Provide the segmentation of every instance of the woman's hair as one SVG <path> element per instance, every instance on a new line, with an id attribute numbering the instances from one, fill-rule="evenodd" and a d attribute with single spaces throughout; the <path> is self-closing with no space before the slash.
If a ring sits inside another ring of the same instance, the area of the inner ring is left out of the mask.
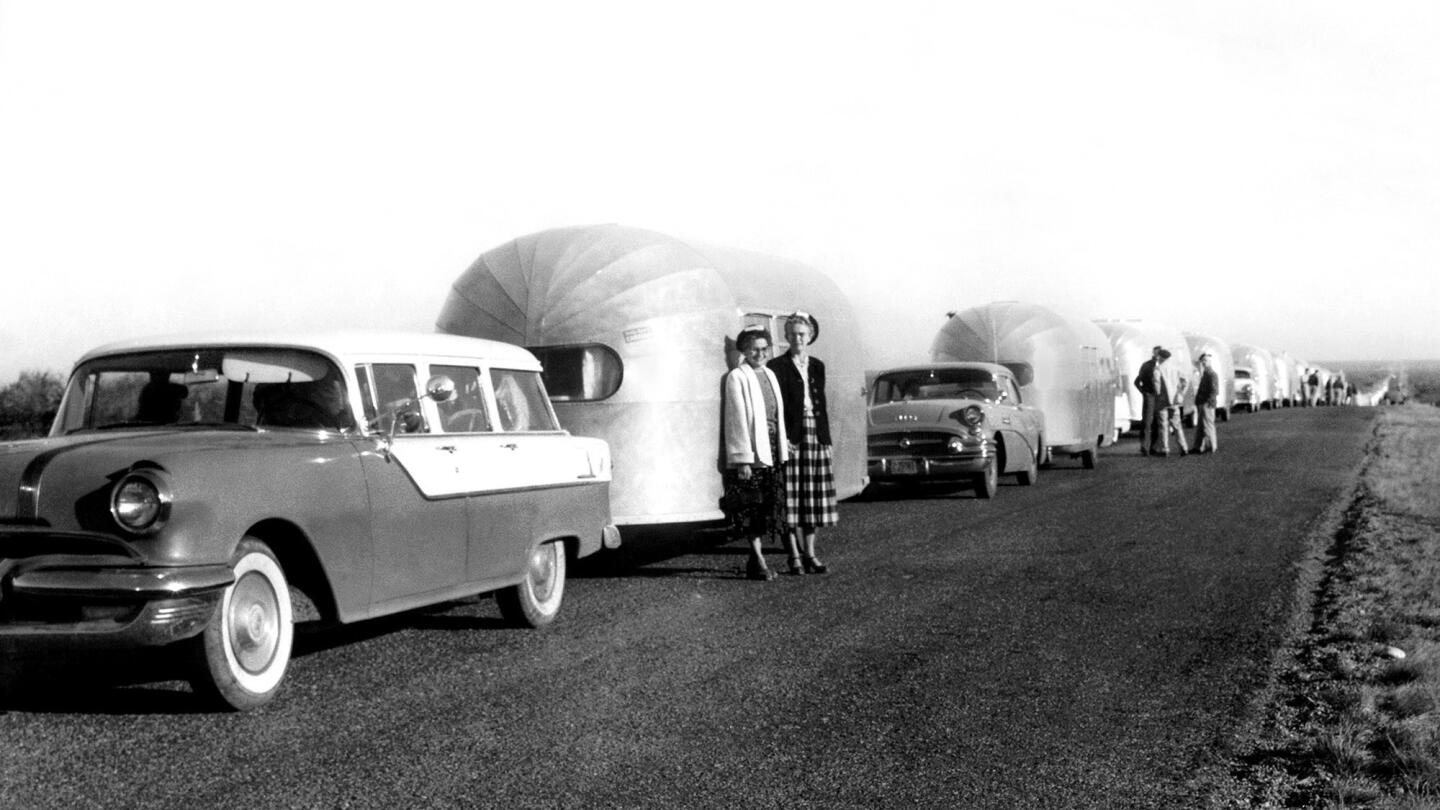
<path id="1" fill-rule="evenodd" d="M 802 324 L 808 327 L 810 333 L 808 343 L 813 343 L 818 336 L 819 327 L 818 322 L 813 316 L 803 311 L 797 311 L 786 317 L 785 325 L 787 337 L 791 334 L 793 334 L 792 329 L 795 325 Z"/>
<path id="2" fill-rule="evenodd" d="M 769 343 L 773 345 L 773 341 L 767 329 L 761 326 L 755 325 L 743 328 L 737 335 L 735 342 L 736 346 L 739 351 L 746 351 L 754 340 L 761 338 L 765 339 Z"/>

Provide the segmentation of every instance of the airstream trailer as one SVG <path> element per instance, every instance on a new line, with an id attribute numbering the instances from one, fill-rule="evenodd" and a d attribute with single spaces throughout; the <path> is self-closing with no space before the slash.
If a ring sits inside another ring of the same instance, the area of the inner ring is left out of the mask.
<path id="1" fill-rule="evenodd" d="M 1106 336 L 1091 322 L 1062 315 L 1040 305 L 1016 302 L 999 302 L 952 313 L 932 342 L 931 359 L 936 362 L 975 361 L 994 363 L 1010 368 L 1014 372 L 1026 402 L 1038 406 L 1044 415 L 1046 456 L 1058 454 L 1079 458 L 1087 469 L 1096 466 L 1098 448 L 1114 443 L 1116 369 L 1113 352 Z"/>
<path id="2" fill-rule="evenodd" d="M 1126 397 L 1130 404 L 1131 429 L 1138 429 L 1142 418 L 1143 398 L 1134 384 L 1142 363 L 1151 358 L 1154 347 L 1159 346 L 1171 351 L 1171 358 L 1165 362 L 1176 364 L 1181 379 L 1185 381 L 1185 389 L 1181 395 L 1182 417 L 1188 420 L 1194 415 L 1194 396 L 1199 377 L 1187 340 L 1178 329 L 1154 322 L 1139 320 L 1105 320 L 1096 322 L 1097 326 L 1107 337 L 1114 351 Z"/>
<path id="3" fill-rule="evenodd" d="M 1272 380 L 1271 407 L 1276 409 L 1289 406 L 1291 397 L 1291 370 L 1288 355 L 1271 351 Z"/>
<path id="4" fill-rule="evenodd" d="M 1139 428 L 1143 415 L 1143 398 L 1139 390 L 1134 387 L 1133 382 L 1140 365 L 1151 357 L 1154 344 L 1145 345 L 1145 339 L 1137 327 L 1128 323 L 1116 321 L 1096 321 L 1097 325 L 1109 340 L 1114 354 L 1114 364 L 1116 369 L 1115 420 L 1117 435 Z"/>
<path id="5" fill-rule="evenodd" d="M 1302 363 L 1293 357 L 1287 352 L 1282 351 L 1274 354 L 1280 374 L 1277 378 L 1277 388 L 1280 404 L 1285 407 L 1298 406 L 1303 395 L 1301 380 Z"/>
<path id="6" fill-rule="evenodd" d="M 1232 343 L 1232 357 L 1235 367 L 1235 395 L 1236 407 L 1242 407 L 1252 412 L 1263 409 L 1268 409 L 1273 398 L 1273 366 L 1268 350 L 1250 344 Z"/>
<path id="7" fill-rule="evenodd" d="M 812 352 L 826 364 L 837 497 L 846 498 L 865 488 L 866 430 L 863 378 L 864 353 L 852 307 L 829 277 L 801 264 L 756 253 L 695 243 L 633 227 L 603 225 L 552 229 L 524 236 L 482 254 L 455 282 L 436 323 L 439 331 L 495 339 L 525 346 L 542 361 L 545 382 L 560 421 L 576 435 L 606 438 L 613 456 L 611 495 L 615 523 L 625 525 L 697 522 L 719 519 L 721 377 L 739 361 L 732 339 L 743 326 L 757 323 L 770 328 L 777 356 L 785 350 L 784 315 L 801 309 L 819 322 Z"/>
<path id="8" fill-rule="evenodd" d="M 1201 354 L 1211 355 L 1211 367 L 1215 371 L 1219 381 L 1216 410 L 1216 418 L 1220 421 L 1228 421 L 1231 408 L 1233 404 L 1234 372 L 1234 364 L 1231 345 L 1226 341 L 1214 336 L 1185 331 L 1184 336 L 1197 368 L 1197 386 Z"/>

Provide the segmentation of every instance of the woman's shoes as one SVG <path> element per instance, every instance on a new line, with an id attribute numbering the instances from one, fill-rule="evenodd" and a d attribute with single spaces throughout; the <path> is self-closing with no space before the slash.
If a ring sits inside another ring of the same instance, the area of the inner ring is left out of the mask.
<path id="1" fill-rule="evenodd" d="M 751 556 L 747 568 L 747 578 L 752 580 L 761 581 L 769 581 L 775 579 L 775 575 L 762 560 Z"/>
<path id="2" fill-rule="evenodd" d="M 809 555 L 787 558 L 788 575 L 819 574 L 824 574 L 828 572 L 828 566 L 820 562 L 816 557 Z M 765 563 L 763 559 L 751 556 L 747 564 L 746 577 L 751 580 L 762 581 L 771 581 L 777 576 Z"/>
<path id="3" fill-rule="evenodd" d="M 803 568 L 806 573 L 821 574 L 826 574 L 828 571 L 828 566 L 822 563 L 815 556 L 807 555 L 802 558 Z"/>

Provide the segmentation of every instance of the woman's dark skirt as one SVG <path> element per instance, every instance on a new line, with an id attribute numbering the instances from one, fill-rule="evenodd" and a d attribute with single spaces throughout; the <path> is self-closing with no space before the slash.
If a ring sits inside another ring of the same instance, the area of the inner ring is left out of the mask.
<path id="1" fill-rule="evenodd" d="M 750 479 L 742 480 L 735 469 L 725 469 L 723 476 L 724 492 L 721 505 L 728 521 L 732 537 L 747 539 L 757 537 L 780 537 L 787 529 L 786 517 L 785 482 L 782 468 L 752 466 Z M 779 453 L 776 438 L 776 430 L 771 429 L 771 442 L 772 458 L 779 458 Z"/>

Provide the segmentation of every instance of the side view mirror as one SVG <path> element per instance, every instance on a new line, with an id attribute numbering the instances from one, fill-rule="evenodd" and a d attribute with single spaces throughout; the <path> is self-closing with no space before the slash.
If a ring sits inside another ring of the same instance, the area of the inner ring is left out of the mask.
<path id="1" fill-rule="evenodd" d="M 388 413 L 389 418 L 382 436 L 382 443 L 388 459 L 388 449 L 397 430 L 401 433 L 412 433 L 421 431 L 424 426 L 423 416 L 418 409 L 419 401 L 406 399 L 396 404 Z M 456 396 L 456 387 L 454 381 L 447 375 L 435 375 L 427 380 L 425 393 L 422 398 L 431 399 L 438 403 L 448 402 Z M 376 424 L 386 424 L 386 419 L 375 419 Z"/>
<path id="2" fill-rule="evenodd" d="M 446 375 L 434 375 L 426 382 L 426 397 L 431 399 L 438 403 L 448 402 L 456 396 L 456 387 L 454 381 Z"/>

